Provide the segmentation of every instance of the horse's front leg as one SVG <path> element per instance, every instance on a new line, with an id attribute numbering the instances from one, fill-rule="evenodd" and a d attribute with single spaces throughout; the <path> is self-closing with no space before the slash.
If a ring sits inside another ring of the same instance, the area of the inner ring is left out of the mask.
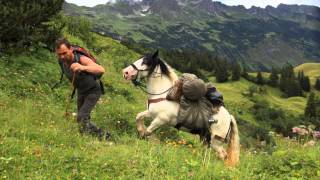
<path id="1" fill-rule="evenodd" d="M 154 119 L 148 127 L 145 133 L 145 136 L 149 136 L 152 132 L 161 126 L 165 124 L 167 124 L 165 123 L 167 122 L 162 119 L 158 117 Z"/>
<path id="2" fill-rule="evenodd" d="M 144 124 L 144 118 L 149 117 L 149 111 L 147 110 L 139 113 L 138 114 L 136 117 L 136 121 L 137 129 L 139 133 L 140 136 L 144 136 L 146 133 L 146 128 Z"/>

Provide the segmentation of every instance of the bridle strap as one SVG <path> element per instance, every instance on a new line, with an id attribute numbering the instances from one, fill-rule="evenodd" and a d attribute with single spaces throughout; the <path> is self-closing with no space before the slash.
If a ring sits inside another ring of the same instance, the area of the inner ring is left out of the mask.
<path id="1" fill-rule="evenodd" d="M 145 70 L 139 69 L 137 68 L 135 64 L 134 66 L 133 62 L 132 64 L 129 65 L 131 66 L 136 70 L 139 72 L 142 71 L 149 71 L 149 69 L 143 69 Z"/>
<path id="2" fill-rule="evenodd" d="M 149 69 L 142 70 L 137 68 L 135 64 L 134 66 L 133 62 L 132 64 L 129 65 L 131 66 L 136 70 L 138 71 L 135 79 L 132 80 L 132 81 L 134 85 L 139 87 L 142 91 L 149 95 L 161 95 L 167 92 L 173 88 L 173 86 L 164 91 L 160 93 L 151 93 L 144 89 L 145 88 L 147 87 L 141 83 L 142 82 L 137 81 L 137 78 L 139 74 L 139 72 L 144 71 L 149 71 Z M 158 73 L 161 74 L 162 76 L 162 73 Z"/>
<path id="3" fill-rule="evenodd" d="M 131 81 L 138 82 L 136 80 L 139 74 L 139 72 L 144 71 L 148 71 L 148 69 L 142 70 L 137 68 L 135 64 L 134 66 L 133 62 L 132 64 L 129 65 L 131 66 L 137 71 L 137 75 L 136 75 L 135 79 L 134 79 Z M 134 83 L 135 85 L 137 84 L 135 83 Z"/>
<path id="4" fill-rule="evenodd" d="M 132 66 L 135 70 L 140 71 L 136 66 L 136 64 L 135 66 L 133 63 L 129 65 Z"/>

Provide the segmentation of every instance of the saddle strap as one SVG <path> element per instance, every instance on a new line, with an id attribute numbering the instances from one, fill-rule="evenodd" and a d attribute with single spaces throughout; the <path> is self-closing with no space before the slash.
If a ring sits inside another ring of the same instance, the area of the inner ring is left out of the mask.
<path id="1" fill-rule="evenodd" d="M 148 110 L 150 105 L 152 103 L 156 103 L 166 100 L 166 98 L 158 98 L 156 99 L 148 99 Z"/>

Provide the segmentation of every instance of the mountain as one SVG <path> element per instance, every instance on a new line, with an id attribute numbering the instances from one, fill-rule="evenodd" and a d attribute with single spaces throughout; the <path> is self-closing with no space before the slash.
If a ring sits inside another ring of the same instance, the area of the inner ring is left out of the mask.
<path id="1" fill-rule="evenodd" d="M 231 61 L 237 61 L 251 69 L 268 70 L 272 66 L 280 66 L 287 62 L 296 65 L 311 61 L 316 62 L 320 62 L 320 8 L 315 6 L 297 5 L 290 5 L 280 4 L 277 8 L 269 6 L 265 8 L 253 7 L 247 9 L 243 6 L 228 6 L 220 2 L 216 2 L 209 0 L 145 0 L 141 1 L 125 0 L 118 0 L 114 3 L 108 3 L 104 5 L 98 5 L 91 8 L 65 3 L 63 8 L 65 13 L 72 16 L 86 16 L 91 20 L 94 26 L 93 30 L 101 34 L 106 35 L 119 40 L 139 44 L 145 47 L 152 48 L 161 48 L 169 50 L 176 49 L 191 51 L 208 51 L 220 56 L 224 56 Z"/>

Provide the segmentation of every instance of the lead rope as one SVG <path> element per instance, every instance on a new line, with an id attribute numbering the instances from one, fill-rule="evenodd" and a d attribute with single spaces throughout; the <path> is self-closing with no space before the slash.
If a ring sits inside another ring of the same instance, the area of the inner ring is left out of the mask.
<path id="1" fill-rule="evenodd" d="M 142 83 L 137 81 L 133 81 L 133 84 L 139 88 L 145 93 L 149 95 L 161 95 L 169 91 L 173 88 L 173 86 L 164 91 L 160 93 L 151 93 L 147 91 L 146 85 L 145 85 Z"/>

